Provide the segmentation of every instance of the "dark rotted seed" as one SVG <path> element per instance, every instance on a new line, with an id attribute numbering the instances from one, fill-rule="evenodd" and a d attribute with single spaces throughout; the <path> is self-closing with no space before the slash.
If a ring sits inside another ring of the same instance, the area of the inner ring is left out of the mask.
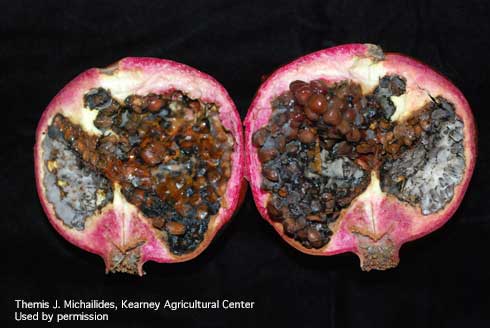
<path id="1" fill-rule="evenodd" d="M 414 140 L 415 142 L 416 136 L 415 129 L 411 126 L 409 125 L 404 124 L 400 125 L 397 125 L 394 129 L 393 131 L 396 138 L 401 138 L 405 144 L 405 145 L 409 146 L 411 145 Z"/>
<path id="2" fill-rule="evenodd" d="M 312 121 L 316 121 L 319 120 L 320 116 L 308 107 L 307 106 L 304 110 L 304 112 L 307 118 Z"/>
<path id="3" fill-rule="evenodd" d="M 208 119 L 206 118 L 201 119 L 196 125 L 193 126 L 193 130 L 199 132 L 203 134 L 206 134 L 210 132 L 210 124 Z"/>
<path id="4" fill-rule="evenodd" d="M 327 130 L 327 133 L 326 137 L 332 139 L 342 139 L 342 135 L 340 133 L 337 128 L 331 128 Z"/>
<path id="5" fill-rule="evenodd" d="M 200 204 L 197 209 L 196 214 L 197 219 L 201 220 L 205 219 L 208 215 L 207 206 L 204 204 Z"/>
<path id="6" fill-rule="evenodd" d="M 335 201 L 334 199 L 330 199 L 325 202 L 325 207 L 328 209 L 333 209 L 335 205 Z"/>
<path id="7" fill-rule="evenodd" d="M 138 135 L 130 135 L 128 138 L 128 140 L 131 146 L 135 146 L 141 142 L 141 137 Z"/>
<path id="8" fill-rule="evenodd" d="M 164 102 L 162 99 L 158 98 L 154 97 L 156 98 L 151 99 L 148 104 L 148 110 L 153 113 L 160 111 L 160 110 L 164 104 Z"/>
<path id="9" fill-rule="evenodd" d="M 417 125 L 420 119 L 420 117 L 418 116 L 413 116 L 415 117 L 411 117 L 407 120 L 407 124 L 411 126 Z"/>
<path id="10" fill-rule="evenodd" d="M 275 115 L 274 114 L 272 121 L 275 125 L 280 126 L 282 126 L 287 122 L 288 118 L 287 114 L 285 113 L 279 113 Z"/>
<path id="11" fill-rule="evenodd" d="M 142 204 L 145 200 L 145 191 L 137 188 L 133 190 L 130 197 L 132 203 L 138 206 Z"/>
<path id="12" fill-rule="evenodd" d="M 300 218 L 296 220 L 296 228 L 299 230 L 304 228 L 305 226 L 306 228 L 307 223 L 306 219 L 304 217 L 300 217 Z"/>
<path id="13" fill-rule="evenodd" d="M 275 142 L 277 146 L 277 150 L 282 153 L 283 152 L 285 151 L 286 139 L 287 138 L 283 135 L 279 135 L 275 138 Z"/>
<path id="14" fill-rule="evenodd" d="M 326 111 L 327 107 L 328 104 L 326 99 L 323 95 L 319 94 L 314 94 L 309 98 L 308 103 L 308 108 L 312 110 L 314 112 L 318 114 L 322 114 Z"/>
<path id="15" fill-rule="evenodd" d="M 349 141 L 354 142 L 358 142 L 360 140 L 361 136 L 361 134 L 359 130 L 355 128 L 354 128 L 346 135 L 346 139 Z"/>
<path id="16" fill-rule="evenodd" d="M 402 78 L 398 76 L 394 75 L 392 76 L 386 76 L 381 79 L 379 85 L 380 87 L 388 89 L 390 95 L 400 96 L 401 95 L 405 92 L 406 86 L 406 81 Z"/>
<path id="17" fill-rule="evenodd" d="M 287 197 L 288 193 L 287 188 L 283 186 L 284 187 L 281 187 L 278 191 L 279 196 L 283 197 Z"/>
<path id="18" fill-rule="evenodd" d="M 282 222 L 284 231 L 288 234 L 291 235 L 295 233 L 298 230 L 297 225 L 295 220 L 291 218 L 287 218 Z"/>
<path id="19" fill-rule="evenodd" d="M 160 123 L 160 125 L 164 130 L 168 130 L 172 128 L 172 123 L 170 121 L 166 120 L 162 120 Z"/>
<path id="20" fill-rule="evenodd" d="M 291 82 L 289 86 L 289 90 L 293 93 L 295 93 L 299 88 L 307 85 L 307 83 L 303 81 L 297 80 L 292 82 Z"/>
<path id="21" fill-rule="evenodd" d="M 313 247 L 320 247 L 323 245 L 322 236 L 319 231 L 311 227 L 310 227 L 308 228 L 307 229 L 307 238 L 310 243 Z"/>
<path id="22" fill-rule="evenodd" d="M 321 195 L 321 199 L 326 202 L 327 201 L 334 199 L 334 198 L 333 194 L 329 192 L 326 192 Z"/>
<path id="23" fill-rule="evenodd" d="M 344 108 L 344 102 L 341 98 L 337 97 L 333 97 L 329 102 L 328 105 L 328 109 L 339 111 L 341 112 Z"/>
<path id="24" fill-rule="evenodd" d="M 279 107 L 290 107 L 294 102 L 294 96 L 292 92 L 290 91 L 286 91 L 277 98 L 271 103 L 274 108 Z"/>
<path id="25" fill-rule="evenodd" d="M 305 118 L 305 116 L 303 110 L 300 108 L 295 106 L 295 108 L 291 115 L 291 127 L 296 128 L 297 128 L 304 122 Z"/>
<path id="26" fill-rule="evenodd" d="M 276 221 L 281 221 L 284 219 L 281 214 L 282 214 L 280 209 L 276 208 L 272 202 L 269 202 L 267 206 L 267 209 L 268 213 L 271 217 L 273 219 Z"/>
<path id="27" fill-rule="evenodd" d="M 351 203 L 352 199 L 352 197 L 348 196 L 349 197 L 345 197 L 337 200 L 337 202 L 341 207 L 345 207 Z"/>
<path id="28" fill-rule="evenodd" d="M 324 141 L 324 145 L 325 149 L 329 150 L 333 148 L 333 147 L 337 142 L 337 140 L 332 139 L 328 139 Z"/>
<path id="29" fill-rule="evenodd" d="M 103 142 L 98 145 L 97 150 L 103 153 L 110 154 L 112 154 L 116 152 L 116 144 L 111 142 Z M 80 147 L 76 147 L 79 151 L 81 150 Z"/>
<path id="30" fill-rule="evenodd" d="M 314 93 L 322 94 L 326 94 L 328 91 L 328 86 L 326 82 L 320 79 L 316 80 L 314 80 L 310 82 L 310 86 L 312 89 Z"/>
<path id="31" fill-rule="evenodd" d="M 279 196 L 284 197 L 282 198 L 286 198 L 288 195 L 288 187 L 284 186 L 282 186 L 278 191 Z"/>
<path id="32" fill-rule="evenodd" d="M 286 138 L 287 141 L 289 141 L 297 137 L 298 132 L 298 128 L 294 128 L 289 125 L 285 125 L 282 129 L 282 132 Z"/>
<path id="33" fill-rule="evenodd" d="M 162 160 L 165 149 L 164 145 L 160 143 L 150 143 L 145 147 L 141 150 L 140 155 L 144 162 L 149 165 L 152 166 L 159 164 Z"/>
<path id="34" fill-rule="evenodd" d="M 301 130 L 298 135 L 298 138 L 302 143 L 307 144 L 314 142 L 316 139 L 315 133 L 310 129 L 306 128 Z"/>
<path id="35" fill-rule="evenodd" d="M 265 127 L 261 128 L 254 133 L 252 138 L 252 142 L 255 147 L 259 147 L 263 145 L 269 133 Z"/>
<path id="36" fill-rule="evenodd" d="M 385 120 L 380 120 L 378 124 L 379 127 L 384 130 L 389 130 L 391 126 L 389 121 Z"/>
<path id="37" fill-rule="evenodd" d="M 145 147 L 140 153 L 141 158 L 143 159 L 146 164 L 153 166 L 161 162 L 161 158 L 153 151 L 152 147 Z"/>
<path id="38" fill-rule="evenodd" d="M 322 210 L 320 202 L 317 200 L 313 200 L 310 205 L 311 211 L 312 213 L 316 213 L 321 211 Z"/>
<path id="39" fill-rule="evenodd" d="M 277 157 L 279 153 L 278 153 L 277 149 L 270 147 L 263 147 L 259 150 L 258 155 L 260 162 L 264 163 L 269 161 Z"/>
<path id="40" fill-rule="evenodd" d="M 369 130 L 363 130 L 363 139 L 364 139 L 369 142 L 375 142 L 377 136 L 376 135 L 375 131 L 371 129 L 367 129 Z"/>
<path id="41" fill-rule="evenodd" d="M 154 227 L 158 229 L 162 229 L 165 225 L 165 219 L 161 218 L 152 218 L 151 222 L 153 227 Z"/>
<path id="42" fill-rule="evenodd" d="M 336 97 L 342 99 L 348 96 L 350 92 L 349 87 L 350 86 L 346 83 L 341 83 L 339 84 L 338 84 L 336 89 L 335 92 Z"/>
<path id="43" fill-rule="evenodd" d="M 403 144 L 405 144 L 407 146 L 411 146 L 413 142 L 413 139 L 409 137 L 403 137 L 402 140 Z"/>
<path id="44" fill-rule="evenodd" d="M 326 131 L 330 128 L 331 128 L 330 126 L 326 124 L 323 120 L 319 120 L 315 125 L 316 125 L 318 134 L 322 137 L 326 137 Z"/>
<path id="45" fill-rule="evenodd" d="M 309 85 L 305 85 L 301 87 L 300 87 L 294 92 L 294 96 L 295 96 L 297 102 L 302 105 L 306 105 L 307 102 L 309 98 L 312 94 L 312 91 Z"/>
<path id="46" fill-rule="evenodd" d="M 141 114 L 146 106 L 147 106 L 147 102 L 145 97 L 137 95 L 130 95 L 125 99 L 125 103 L 136 113 Z"/>
<path id="47" fill-rule="evenodd" d="M 172 93 L 171 98 L 172 101 L 176 101 L 187 102 L 190 98 L 184 95 L 182 91 L 178 90 L 177 90 Z"/>
<path id="48" fill-rule="evenodd" d="M 429 120 L 421 120 L 419 124 L 422 130 L 425 131 L 429 131 L 431 127 L 431 124 Z"/>
<path id="49" fill-rule="evenodd" d="M 185 233 L 186 229 L 185 225 L 179 222 L 171 221 L 172 222 L 167 222 L 166 225 L 165 225 L 168 232 L 173 235 L 182 235 Z"/>
<path id="50" fill-rule="evenodd" d="M 288 194 L 287 199 L 288 203 L 292 205 L 292 206 L 296 206 L 301 199 L 301 194 L 294 190 L 290 190 L 292 191 Z"/>
<path id="51" fill-rule="evenodd" d="M 357 114 L 355 110 L 353 109 L 349 109 L 345 111 L 343 115 L 344 119 L 349 122 L 353 122 L 355 119 Z"/>
<path id="52" fill-rule="evenodd" d="M 365 155 L 363 156 L 359 156 L 356 160 L 356 164 L 362 168 L 364 170 L 369 170 L 374 166 L 374 162 L 372 158 L 374 156 Z"/>
<path id="53" fill-rule="evenodd" d="M 102 129 L 106 129 L 110 128 L 113 124 L 113 118 L 109 116 L 104 115 L 102 112 L 99 112 L 99 113 L 94 121 L 94 124 L 97 128 Z"/>
<path id="54" fill-rule="evenodd" d="M 335 126 L 339 124 L 342 120 L 342 116 L 340 110 L 333 108 L 328 108 L 326 112 L 323 115 L 323 121 L 328 124 L 331 125 Z"/>
<path id="55" fill-rule="evenodd" d="M 299 144 L 293 141 L 286 144 L 286 152 L 289 153 L 296 153 L 299 149 Z"/>
<path id="56" fill-rule="evenodd" d="M 168 117 L 171 112 L 171 109 L 165 106 L 166 107 L 161 108 L 161 109 L 158 115 L 159 116 L 164 119 Z M 203 120 L 209 129 L 209 124 L 207 120 L 208 119 L 204 120 Z"/>
<path id="57" fill-rule="evenodd" d="M 189 197 L 193 196 L 195 192 L 194 191 L 192 187 L 189 187 L 185 190 L 184 195 L 185 197 Z"/>
<path id="58" fill-rule="evenodd" d="M 207 174 L 207 178 L 209 182 L 214 183 L 218 182 L 218 181 L 220 178 L 221 177 L 218 171 L 216 170 L 209 170 Z"/>
<path id="59" fill-rule="evenodd" d="M 351 130 L 351 126 L 350 125 L 346 120 L 342 120 L 337 126 L 338 131 L 344 135 L 348 134 Z"/>
<path id="60" fill-rule="evenodd" d="M 422 134 L 422 127 L 421 129 L 420 125 L 415 125 L 414 128 L 414 132 L 417 138 L 418 137 Z"/>
<path id="61" fill-rule="evenodd" d="M 348 155 L 352 152 L 352 147 L 348 142 L 344 141 L 340 142 L 341 143 L 336 144 L 333 151 L 339 156 L 343 156 Z"/>
<path id="62" fill-rule="evenodd" d="M 365 121 L 369 124 L 376 116 L 377 112 L 376 108 L 372 107 L 366 107 L 368 108 L 363 108 L 362 112 L 361 112 L 363 116 Z"/>
<path id="63" fill-rule="evenodd" d="M 358 112 L 356 115 L 355 119 L 354 120 L 354 124 L 358 127 L 364 126 L 363 125 L 365 121 L 364 118 L 362 114 Z"/>
<path id="64" fill-rule="evenodd" d="M 307 238 L 307 230 L 305 229 L 303 229 L 296 232 L 296 239 L 302 240 L 306 240 Z M 310 245 L 307 244 L 303 246 L 307 247 Z"/>
<path id="65" fill-rule="evenodd" d="M 351 83 L 349 86 L 348 91 L 350 95 L 354 100 L 355 101 L 359 100 L 362 95 L 362 90 L 360 85 L 359 84 Z"/>
<path id="66" fill-rule="evenodd" d="M 393 143 L 386 146 L 386 151 L 391 154 L 397 154 L 400 149 L 400 144 L 396 142 Z"/>
<path id="67" fill-rule="evenodd" d="M 399 124 L 395 126 L 393 130 L 393 133 L 396 138 L 401 138 L 405 135 L 406 131 L 406 125 L 402 124 Z"/>
<path id="68" fill-rule="evenodd" d="M 271 167 L 265 167 L 264 169 L 263 167 L 262 173 L 266 178 L 272 181 L 276 182 L 279 180 L 279 176 L 276 169 L 275 169 Z"/>
<path id="69" fill-rule="evenodd" d="M 269 191 L 273 191 L 277 189 L 278 185 L 277 183 L 274 183 L 267 179 L 263 179 L 261 183 L 261 189 Z"/>
<path id="70" fill-rule="evenodd" d="M 306 219 L 311 222 L 322 222 L 324 221 L 320 215 L 312 214 L 306 216 Z"/>
<path id="71" fill-rule="evenodd" d="M 362 102 L 359 100 L 363 99 L 361 97 L 357 98 L 353 96 L 349 96 L 348 99 L 349 100 L 347 106 L 349 108 L 353 109 L 356 113 L 360 113 L 363 108 Z"/>
<path id="72" fill-rule="evenodd" d="M 190 109 L 192 109 L 194 113 L 198 113 L 201 109 L 201 103 L 197 100 L 190 100 L 192 101 L 188 101 L 188 105 Z"/>
<path id="73" fill-rule="evenodd" d="M 214 215 L 218 213 L 220 207 L 220 203 L 216 202 L 213 202 L 208 204 L 209 213 L 212 215 Z"/>
<path id="74" fill-rule="evenodd" d="M 303 215 L 304 213 L 302 209 L 301 208 L 298 203 L 290 203 L 290 201 L 288 201 L 289 203 L 288 207 L 291 214 L 294 218 L 297 218 Z M 288 197 L 289 199 L 289 196 Z"/>
<path id="75" fill-rule="evenodd" d="M 112 104 L 112 100 L 110 92 L 102 88 L 95 88 L 90 90 L 84 96 L 84 104 L 91 109 L 95 109 L 100 110 L 107 108 Z"/>
<path id="76" fill-rule="evenodd" d="M 53 139 L 60 140 L 63 138 L 63 134 L 62 134 L 61 130 L 53 125 L 50 125 L 48 128 L 48 136 Z"/>
<path id="77" fill-rule="evenodd" d="M 356 146 L 356 152 L 360 153 L 361 154 L 373 153 L 375 150 L 375 146 L 367 143 L 362 143 Z"/>

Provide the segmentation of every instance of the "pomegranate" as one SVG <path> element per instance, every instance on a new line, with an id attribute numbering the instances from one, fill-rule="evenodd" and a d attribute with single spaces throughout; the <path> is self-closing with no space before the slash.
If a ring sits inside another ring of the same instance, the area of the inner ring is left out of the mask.
<path id="1" fill-rule="evenodd" d="M 147 261 L 172 263 L 189 260 L 201 253 L 238 207 L 244 192 L 242 127 L 235 106 L 224 88 L 213 78 L 191 67 L 168 60 L 149 58 L 126 58 L 107 68 L 87 70 L 65 86 L 48 105 L 39 122 L 34 152 L 37 189 L 41 203 L 50 222 L 63 237 L 78 247 L 99 255 L 104 259 L 107 271 L 143 274 L 142 266 Z"/>
<path id="2" fill-rule="evenodd" d="M 398 264 L 400 245 L 425 235 L 443 225 L 457 209 L 467 188 L 474 168 L 476 156 L 476 127 L 469 105 L 460 91 L 447 79 L 416 60 L 399 54 L 385 53 L 377 46 L 362 44 L 348 44 L 319 51 L 300 58 L 274 72 L 260 87 L 245 119 L 247 171 L 255 202 L 261 214 L 274 228 L 286 242 L 302 252 L 314 255 L 332 255 L 345 252 L 358 254 L 363 270 L 392 268 Z"/>

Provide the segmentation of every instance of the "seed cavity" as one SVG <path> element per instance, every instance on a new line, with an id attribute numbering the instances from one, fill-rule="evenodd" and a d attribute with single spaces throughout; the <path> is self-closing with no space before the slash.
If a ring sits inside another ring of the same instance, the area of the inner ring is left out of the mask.
<path id="1" fill-rule="evenodd" d="M 93 123 L 103 133 L 97 136 L 89 134 L 65 116 L 57 114 L 53 119 L 44 142 L 46 172 L 45 185 L 50 203 L 64 205 L 56 214 L 64 221 L 71 222 L 71 226 L 82 230 L 85 219 L 112 201 L 113 184 L 118 184 L 124 197 L 144 214 L 167 243 L 174 254 L 187 253 L 197 248 L 203 240 L 210 220 L 219 212 L 231 173 L 231 157 L 235 140 L 220 122 L 218 105 L 191 98 L 177 90 L 164 94 L 130 95 L 122 102 L 112 97 L 109 89 L 93 88 L 84 95 L 85 108 L 99 111 Z M 88 207 L 75 202 L 81 193 L 90 201 L 91 207 L 75 215 L 75 209 Z M 76 179 L 76 169 L 91 176 L 91 181 Z M 64 190 L 76 183 L 77 189 Z M 73 178 L 66 179 L 65 172 L 72 174 Z M 74 165 L 68 166 L 65 159 L 70 159 Z M 69 202 L 65 199 L 68 191 L 71 197 Z M 68 212 L 63 207 L 72 208 L 74 213 Z M 63 202 L 51 195 L 58 195 Z"/>
<path id="2" fill-rule="evenodd" d="M 455 113 L 454 106 L 442 97 L 435 99 L 422 108 L 414 112 L 408 119 L 398 122 L 390 121 L 397 108 L 390 98 L 404 95 L 407 81 L 400 75 L 388 75 L 381 78 L 377 87 L 369 94 L 362 94 L 361 85 L 351 81 L 328 83 L 322 80 L 304 81 L 293 81 L 287 90 L 271 101 L 272 112 L 268 123 L 253 134 L 252 141 L 257 150 L 262 167 L 262 189 L 270 194 L 266 209 L 272 219 L 282 223 L 285 233 L 309 248 L 321 248 L 327 244 L 332 233 L 329 225 L 336 221 L 342 210 L 348 208 L 354 198 L 361 194 L 369 184 L 372 170 L 380 176 L 382 190 L 395 196 L 401 200 L 420 207 L 424 215 L 433 213 L 444 207 L 453 197 L 454 187 L 460 183 L 465 165 L 463 143 L 463 123 Z"/>

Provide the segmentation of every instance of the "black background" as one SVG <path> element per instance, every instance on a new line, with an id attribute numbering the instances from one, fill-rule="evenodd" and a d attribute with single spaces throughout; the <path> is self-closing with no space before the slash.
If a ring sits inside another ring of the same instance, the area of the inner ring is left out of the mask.
<path id="1" fill-rule="evenodd" d="M 254 310 L 228 311 L 130 311 L 113 313 L 105 327 L 177 326 L 224 327 L 276 325 L 286 327 L 486 327 L 490 326 L 490 271 L 487 267 L 490 235 L 490 221 L 486 198 L 490 195 L 488 98 L 489 94 L 489 5 L 487 1 L 436 2 L 422 1 L 299 1 L 295 2 L 233 1 L 131 1 L 2 1 L 0 19 L 2 43 L 0 48 L 2 137 L 0 150 L 2 218 L 0 222 L 2 241 L 0 282 L 2 303 L 1 320 L 13 327 L 14 299 L 41 300 L 66 299 L 201 300 L 228 299 L 256 301 Z M 36 125 L 44 108 L 60 88 L 77 74 L 90 67 L 103 67 L 125 56 L 152 56 L 177 60 L 200 69 L 216 77 L 228 90 L 243 118 L 263 75 L 300 56 L 322 48 L 349 42 L 379 43 L 385 50 L 406 53 L 429 64 L 450 78 L 464 93 L 472 106 L 479 128 L 479 156 L 475 173 L 463 203 L 453 218 L 442 228 L 429 236 L 402 247 L 400 267 L 386 272 L 360 272 L 358 258 L 350 254 L 326 258 L 303 255 L 285 244 L 259 215 L 249 192 L 242 208 L 227 228 L 200 257 L 190 262 L 170 265 L 151 263 L 145 265 L 146 276 L 104 275 L 102 260 L 97 256 L 81 251 L 58 236 L 45 217 L 35 191 L 32 153 Z"/>

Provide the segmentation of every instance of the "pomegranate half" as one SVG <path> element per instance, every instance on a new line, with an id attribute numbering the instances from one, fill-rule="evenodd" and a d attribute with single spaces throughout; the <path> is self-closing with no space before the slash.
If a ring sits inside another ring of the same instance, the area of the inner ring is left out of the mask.
<path id="1" fill-rule="evenodd" d="M 443 225 L 457 209 L 467 188 L 474 168 L 476 156 L 476 128 L 470 107 L 463 95 L 451 82 L 420 62 L 399 54 L 385 53 L 377 46 L 365 44 L 348 44 L 319 51 L 300 58 L 274 72 L 260 87 L 245 119 L 245 132 L 247 171 L 255 202 L 261 214 L 288 243 L 302 252 L 314 255 L 331 255 L 346 252 L 358 254 L 363 270 L 395 268 L 399 261 L 398 253 L 402 244 L 427 234 Z"/>
<path id="2" fill-rule="evenodd" d="M 242 131 L 240 119 L 233 102 L 224 88 L 213 78 L 191 67 L 168 60 L 149 58 L 126 58 L 107 68 L 87 70 L 65 86 L 48 105 L 39 122 L 34 150 L 37 190 L 44 210 L 50 222 L 63 237 L 78 247 L 99 255 L 104 259 L 107 271 L 143 274 L 142 266 L 147 261 L 171 263 L 185 261 L 197 256 L 207 247 L 218 231 L 231 217 L 241 201 L 245 186 Z"/>

